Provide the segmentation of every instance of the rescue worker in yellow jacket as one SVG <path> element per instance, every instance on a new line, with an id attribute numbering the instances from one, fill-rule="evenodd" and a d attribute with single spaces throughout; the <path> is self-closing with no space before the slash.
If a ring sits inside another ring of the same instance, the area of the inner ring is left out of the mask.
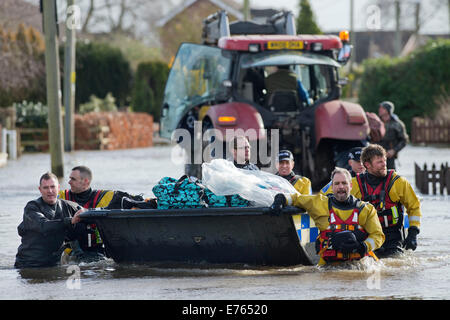
<path id="1" fill-rule="evenodd" d="M 312 194 L 311 187 L 311 182 L 309 178 L 298 175 L 295 174 L 293 170 L 295 164 L 293 154 L 288 150 L 281 150 L 278 155 L 278 162 L 276 163 L 277 171 L 276 175 L 278 175 L 284 178 L 290 182 L 299 193 L 304 194 Z"/>
<path id="2" fill-rule="evenodd" d="M 415 250 L 417 246 L 417 236 L 420 231 L 421 210 L 420 206 L 420 202 L 411 185 L 405 178 L 400 176 L 393 170 L 388 170 L 386 163 L 386 151 L 381 145 L 371 144 L 363 149 L 361 156 L 361 160 L 368 171 L 363 174 L 358 174 L 353 180 L 352 195 L 364 201 L 368 201 L 374 205 L 377 210 L 379 219 L 382 226 L 386 239 L 383 246 L 375 253 L 381 257 L 385 257 L 396 253 L 403 252 L 402 248 Z M 404 206 L 408 215 L 409 225 L 407 238 L 404 237 Z"/>
<path id="3" fill-rule="evenodd" d="M 351 176 L 347 169 L 337 168 L 331 174 L 333 194 L 328 197 L 322 194 L 312 195 L 288 194 L 277 194 L 271 207 L 271 211 L 277 215 L 285 205 L 293 205 L 305 209 L 314 221 L 320 232 L 316 244 L 316 249 L 320 257 L 319 265 L 336 262 L 360 259 L 365 256 L 369 255 L 377 259 L 373 252 L 384 243 L 384 235 L 375 208 L 370 204 L 357 199 L 349 194 L 352 187 Z"/>

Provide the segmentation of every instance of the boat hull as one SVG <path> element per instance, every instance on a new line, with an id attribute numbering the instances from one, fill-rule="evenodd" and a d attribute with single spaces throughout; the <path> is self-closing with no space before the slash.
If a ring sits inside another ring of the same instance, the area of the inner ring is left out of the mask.
<path id="1" fill-rule="evenodd" d="M 195 209 L 145 210 L 93 210 L 82 213 L 82 218 L 96 223 L 104 242 L 107 255 L 119 263 L 165 262 L 235 264 L 239 263 L 253 265 L 276 266 L 307 265 L 315 264 L 318 259 L 314 249 L 314 231 L 307 235 L 305 231 L 315 227 L 301 222 L 310 219 L 308 215 L 295 208 L 288 208 L 280 215 L 270 214 L 267 208 L 203 208 Z"/>

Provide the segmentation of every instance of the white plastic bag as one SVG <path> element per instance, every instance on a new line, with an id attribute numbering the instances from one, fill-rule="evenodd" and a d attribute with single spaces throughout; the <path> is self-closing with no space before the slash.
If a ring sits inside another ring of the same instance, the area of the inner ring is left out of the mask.
<path id="1" fill-rule="evenodd" d="M 274 174 L 262 171 L 248 170 L 240 169 L 234 166 L 233 162 L 222 159 L 215 159 L 208 163 L 202 163 L 202 184 L 204 185 L 217 195 L 228 195 L 237 194 L 246 199 L 253 202 L 258 206 L 270 206 L 273 202 L 275 195 L 279 193 L 297 193 L 296 189 L 285 179 Z"/>

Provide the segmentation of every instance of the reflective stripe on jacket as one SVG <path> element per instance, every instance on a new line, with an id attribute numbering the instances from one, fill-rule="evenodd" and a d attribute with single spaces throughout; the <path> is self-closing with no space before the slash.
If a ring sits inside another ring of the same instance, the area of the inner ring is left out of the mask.
<path id="1" fill-rule="evenodd" d="M 287 194 L 286 197 L 288 205 L 293 205 L 305 209 L 314 221 L 320 232 L 321 231 L 327 230 L 330 224 L 330 217 L 328 197 L 321 194 L 311 195 Z M 359 214 L 358 219 L 358 225 L 362 227 L 367 232 L 368 236 L 364 242 L 367 247 L 367 251 L 373 251 L 381 247 L 385 239 L 378 217 L 376 209 L 370 203 L 365 203 L 364 207 Z M 349 209 L 343 209 L 333 205 L 333 209 L 335 213 L 341 220 L 346 221 L 352 215 L 354 207 Z M 352 196 L 353 204 L 358 201 Z"/>

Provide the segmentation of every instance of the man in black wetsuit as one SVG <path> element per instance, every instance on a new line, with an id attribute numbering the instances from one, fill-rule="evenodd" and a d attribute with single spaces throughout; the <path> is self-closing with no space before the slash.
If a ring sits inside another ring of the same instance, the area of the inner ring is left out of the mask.
<path id="1" fill-rule="evenodd" d="M 76 232 L 80 225 L 77 223 L 80 221 L 79 214 L 85 210 L 74 202 L 58 199 L 59 183 L 57 177 L 52 173 L 47 172 L 40 179 L 39 190 L 42 196 L 37 199 L 28 202 L 24 210 L 23 220 L 18 227 L 18 232 L 21 237 L 21 242 L 16 255 L 15 268 L 48 267 L 57 265 L 60 260 L 63 247 L 63 243 L 66 238 L 74 239 Z"/>
<path id="2" fill-rule="evenodd" d="M 237 168 L 248 170 L 261 170 L 254 164 L 250 163 L 251 147 L 248 140 L 247 136 L 235 136 L 230 143 L 230 151 L 232 152 L 234 164 Z"/>

